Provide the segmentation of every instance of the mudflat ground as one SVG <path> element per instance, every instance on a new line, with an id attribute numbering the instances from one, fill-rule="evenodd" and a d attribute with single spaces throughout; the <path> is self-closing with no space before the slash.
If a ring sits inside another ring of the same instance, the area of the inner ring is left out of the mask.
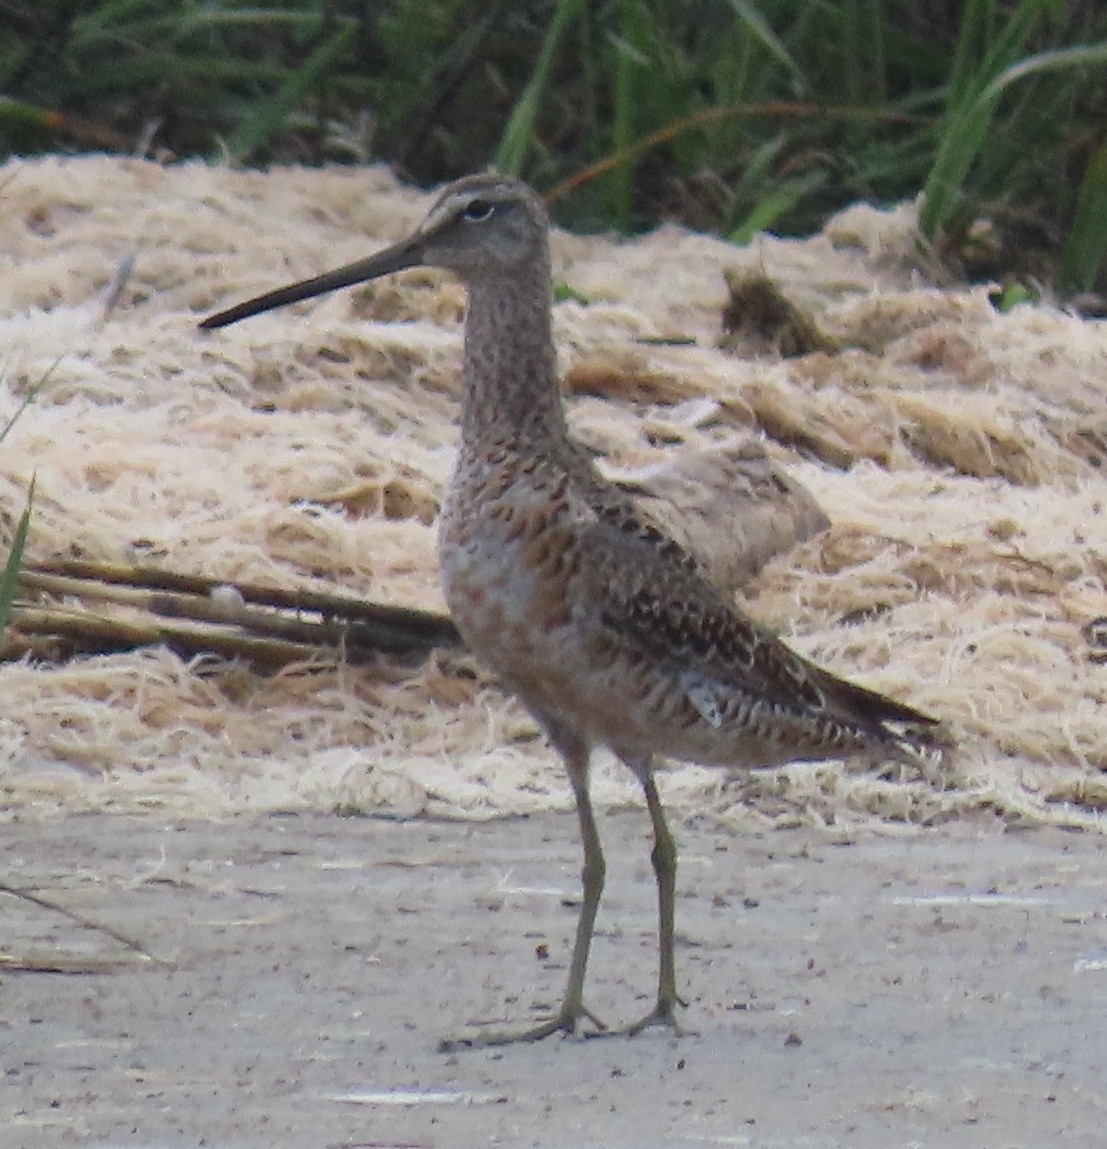
<path id="1" fill-rule="evenodd" d="M 678 971 L 697 1035 L 571 1040 L 442 1055 L 437 1042 L 481 1023 L 525 1022 L 557 1003 L 576 914 L 578 847 L 572 814 L 466 823 L 286 815 L 203 822 L 100 813 L 7 821 L 0 898 L 0 1142 L 15 1149 L 61 1146 L 261 1147 L 538 1145 L 542 1146 L 975 1147 L 1103 1146 L 1107 1116 L 1107 842 L 1049 827 L 1003 833 L 992 824 L 837 839 L 808 829 L 740 836 L 709 826 L 681 825 Z M 631 811 L 602 819 L 610 876 L 589 978 L 591 1006 L 610 1022 L 635 1017 L 649 1006 L 655 965 L 654 900 L 645 815 Z"/>

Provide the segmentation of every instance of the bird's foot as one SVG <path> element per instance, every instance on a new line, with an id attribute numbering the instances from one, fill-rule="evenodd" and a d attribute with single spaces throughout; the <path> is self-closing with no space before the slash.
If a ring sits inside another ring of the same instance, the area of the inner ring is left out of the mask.
<path id="1" fill-rule="evenodd" d="M 634 1036 L 648 1028 L 659 1027 L 667 1028 L 675 1037 L 694 1035 L 696 1031 L 682 1026 L 676 1015 L 676 1006 L 687 1004 L 679 998 L 659 998 L 654 1008 L 642 1018 L 616 1030 L 608 1031 L 615 1035 Z"/>
<path id="2" fill-rule="evenodd" d="M 537 1042 L 558 1032 L 577 1037 L 593 1037 L 609 1032 L 606 1025 L 587 1007 L 582 1004 L 575 1007 L 563 1006 L 556 1016 L 529 1029 L 518 1031 L 492 1031 L 444 1039 L 439 1043 L 438 1052 L 447 1053 L 465 1049 L 488 1048 L 524 1042 Z M 595 1030 L 585 1030 L 584 1022 L 591 1023 Z"/>

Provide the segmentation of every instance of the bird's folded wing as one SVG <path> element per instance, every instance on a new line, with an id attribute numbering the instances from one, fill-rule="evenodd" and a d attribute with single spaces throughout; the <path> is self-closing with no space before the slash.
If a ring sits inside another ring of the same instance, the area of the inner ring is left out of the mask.
<path id="1" fill-rule="evenodd" d="M 632 656 L 636 654 L 670 670 L 683 684 L 692 702 L 705 718 L 751 702 L 794 715 L 821 716 L 883 739 L 888 722 L 932 726 L 933 720 L 914 709 L 842 679 L 802 658 L 768 629 L 742 613 L 699 570 L 694 559 L 656 527 L 628 516 L 617 522 L 610 516 L 580 526 L 582 550 L 590 556 L 581 573 L 591 582 L 585 597 L 604 636 Z"/>

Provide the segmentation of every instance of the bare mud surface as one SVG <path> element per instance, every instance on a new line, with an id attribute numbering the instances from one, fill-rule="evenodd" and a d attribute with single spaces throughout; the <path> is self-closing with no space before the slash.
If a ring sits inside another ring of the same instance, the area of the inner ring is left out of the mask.
<path id="1" fill-rule="evenodd" d="M 60 1146 L 259 1147 L 539 1145 L 543 1146 L 970 1147 L 1102 1146 L 1106 1121 L 1107 845 L 1102 837 L 1042 827 L 1006 832 L 984 819 L 896 836 L 793 829 L 739 835 L 706 823 L 680 826 L 679 975 L 696 1035 L 574 1040 L 441 1055 L 438 1040 L 479 1023 L 529 1022 L 559 1000 L 576 910 L 578 855 L 575 818 L 557 814 L 475 823 L 253 814 L 218 823 L 96 813 L 7 821 L 0 898 L 0 1143 L 20 1149 Z M 591 1006 L 610 1022 L 636 1017 L 650 1005 L 656 951 L 647 823 L 640 812 L 603 818 L 610 873 L 589 980 Z"/>

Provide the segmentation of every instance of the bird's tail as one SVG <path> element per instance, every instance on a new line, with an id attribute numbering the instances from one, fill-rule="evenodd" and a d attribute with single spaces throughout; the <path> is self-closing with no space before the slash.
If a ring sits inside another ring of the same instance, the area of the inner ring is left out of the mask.
<path id="1" fill-rule="evenodd" d="M 932 763 L 948 756 L 956 743 L 952 732 L 944 722 L 911 706 L 849 681 L 827 674 L 827 680 L 820 683 L 842 717 L 862 728 L 894 759 L 912 765 Z"/>

